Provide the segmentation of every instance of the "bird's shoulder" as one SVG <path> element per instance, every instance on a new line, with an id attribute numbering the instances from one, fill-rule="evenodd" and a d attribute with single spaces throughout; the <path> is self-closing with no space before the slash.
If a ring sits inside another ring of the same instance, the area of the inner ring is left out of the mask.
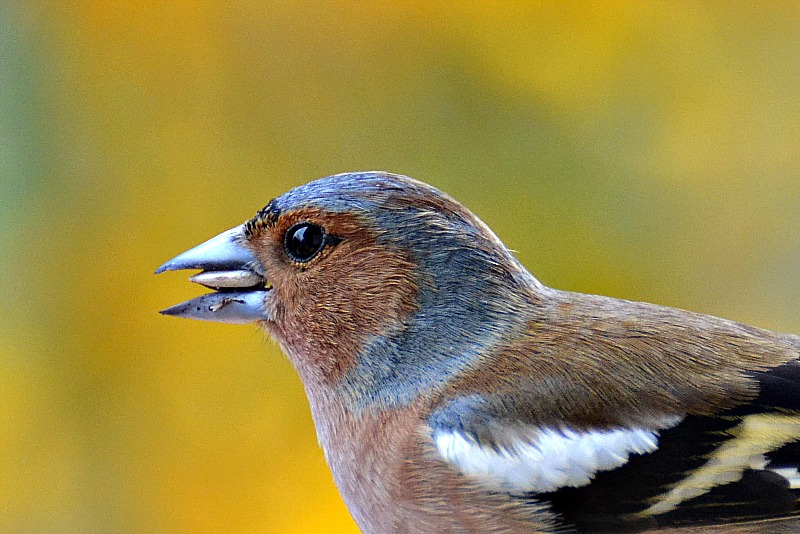
<path id="1" fill-rule="evenodd" d="M 549 317 L 530 320 L 524 334 L 497 348 L 479 366 L 454 381 L 438 399 L 425 422 L 439 457 L 467 478 L 492 491 L 505 493 L 516 500 L 546 505 L 569 526 L 588 530 L 720 522 L 797 513 L 797 501 L 800 491 L 800 370 L 798 338 L 749 327 L 735 322 L 669 308 L 596 297 L 568 294 L 550 308 Z"/>

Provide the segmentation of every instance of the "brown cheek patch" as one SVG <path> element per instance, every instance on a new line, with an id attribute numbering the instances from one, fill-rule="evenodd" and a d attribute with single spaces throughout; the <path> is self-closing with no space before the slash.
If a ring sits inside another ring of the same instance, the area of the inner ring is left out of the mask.
<path id="1" fill-rule="evenodd" d="M 265 267 L 276 294 L 275 322 L 267 327 L 282 344 L 304 378 L 321 380 L 328 382 L 335 381 L 355 364 L 356 356 L 370 336 L 387 333 L 402 328 L 403 319 L 414 311 L 418 289 L 415 279 L 415 267 L 406 254 L 378 245 L 376 232 L 369 230 L 366 223 L 353 215 L 327 212 L 315 209 L 300 209 L 281 215 L 274 225 L 263 225 L 250 237 L 250 245 Z M 283 235 L 289 227 L 304 220 L 323 226 L 328 233 L 341 239 L 340 244 L 324 249 L 316 259 L 304 264 L 292 263 L 283 250 Z"/>

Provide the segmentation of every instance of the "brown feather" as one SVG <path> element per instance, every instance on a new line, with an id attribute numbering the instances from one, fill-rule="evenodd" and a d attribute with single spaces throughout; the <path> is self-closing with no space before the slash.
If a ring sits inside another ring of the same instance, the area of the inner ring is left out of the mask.
<path id="1" fill-rule="evenodd" d="M 549 301 L 537 295 L 538 306 L 530 306 L 531 316 L 526 333 L 511 340 L 486 358 L 484 365 L 450 384 L 442 397 L 478 393 L 525 397 L 525 405 L 537 413 L 526 414 L 525 420 L 550 424 L 567 421 L 579 428 L 640 424 L 655 416 L 670 414 L 712 415 L 751 400 L 758 394 L 758 383 L 747 374 L 774 368 L 799 357 L 800 341 L 797 337 L 759 329 L 731 321 L 677 309 L 592 295 L 553 291 Z"/>

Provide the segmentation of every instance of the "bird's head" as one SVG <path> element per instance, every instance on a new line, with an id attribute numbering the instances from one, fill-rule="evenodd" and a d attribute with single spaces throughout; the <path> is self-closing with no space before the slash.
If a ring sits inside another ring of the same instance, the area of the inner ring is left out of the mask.
<path id="1" fill-rule="evenodd" d="M 300 186 L 269 202 L 252 219 L 166 262 L 157 272 L 182 269 L 204 269 L 191 280 L 218 291 L 162 311 L 167 315 L 234 323 L 257 322 L 278 341 L 295 364 L 307 388 L 313 384 L 332 386 L 356 404 L 367 397 L 385 406 L 410 401 L 421 389 L 433 387 L 469 366 L 478 355 L 500 341 L 500 334 L 514 332 L 510 325 L 521 324 L 521 311 L 542 288 L 484 223 L 455 200 L 432 187 L 408 177 L 380 172 L 336 174 Z"/>

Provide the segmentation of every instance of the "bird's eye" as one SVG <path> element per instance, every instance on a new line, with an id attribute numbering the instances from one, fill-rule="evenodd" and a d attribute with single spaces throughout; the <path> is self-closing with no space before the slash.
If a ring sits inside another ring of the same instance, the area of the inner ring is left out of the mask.
<path id="1" fill-rule="evenodd" d="M 323 227 L 312 223 L 303 222 L 294 225 L 287 230 L 284 239 L 284 246 L 287 253 L 292 260 L 301 263 L 310 261 L 320 252 L 326 243 L 326 233 Z"/>

